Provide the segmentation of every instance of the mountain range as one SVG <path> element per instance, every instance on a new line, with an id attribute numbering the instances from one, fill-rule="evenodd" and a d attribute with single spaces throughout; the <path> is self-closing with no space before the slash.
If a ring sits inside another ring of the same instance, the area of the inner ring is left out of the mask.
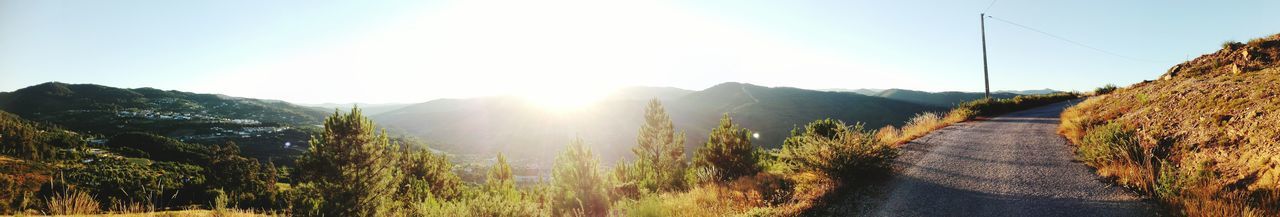
<path id="1" fill-rule="evenodd" d="M 692 149 L 706 142 L 706 136 L 723 114 L 727 114 L 742 126 L 758 133 L 759 137 L 754 142 L 760 147 L 778 148 L 793 127 L 824 118 L 840 119 L 850 123 L 863 123 L 869 128 L 900 124 L 917 113 L 944 110 L 945 106 L 926 105 L 899 100 L 842 92 L 819 91 L 785 87 L 766 87 L 742 83 L 724 83 L 703 90 L 691 91 L 669 88 L 635 87 L 620 91 L 600 102 L 579 110 L 569 112 L 541 109 L 535 104 L 518 97 L 493 97 L 466 99 L 442 99 L 409 106 L 402 109 L 373 116 L 375 121 L 400 133 L 423 138 L 435 147 L 448 151 L 463 153 L 491 153 L 500 151 L 509 155 L 550 156 L 573 137 L 582 137 L 602 154 L 626 156 L 634 141 L 643 117 L 643 108 L 648 99 L 658 98 L 663 103 L 678 130 L 686 131 L 685 147 Z"/>
<path id="2" fill-rule="evenodd" d="M 757 133 L 755 145 L 768 148 L 777 148 L 793 128 L 818 119 L 831 118 L 864 125 L 869 129 L 901 124 L 917 113 L 941 111 L 960 102 L 981 98 L 981 93 L 951 92 L 934 93 L 899 89 L 878 90 L 873 96 L 862 93 L 874 91 L 823 91 L 784 87 L 767 87 L 744 83 L 728 82 L 697 91 L 666 87 L 632 87 L 620 89 L 596 103 L 574 110 L 555 110 L 546 108 L 521 97 L 501 96 L 435 100 L 413 104 L 357 104 L 378 124 L 394 134 L 419 138 L 439 150 L 463 154 L 489 154 L 500 152 L 517 157 L 550 157 L 573 137 L 581 137 L 605 156 L 628 156 L 643 117 L 643 109 L 648 100 L 657 99 L 662 102 L 677 128 L 687 134 L 685 146 L 690 149 L 700 146 L 722 115 L 728 114 L 738 124 Z M 275 100 L 255 99 L 147 88 L 124 89 L 90 84 L 70 84 L 50 82 L 0 94 L 0 109 L 33 121 L 54 124 L 101 138 L 128 132 L 146 132 L 200 144 L 213 144 L 233 140 L 245 148 L 246 154 L 261 157 L 298 152 L 323 118 L 335 109 L 345 111 L 348 105 L 338 104 L 301 105 Z M 999 93 L 995 97 L 1013 97 L 1012 93 Z"/>

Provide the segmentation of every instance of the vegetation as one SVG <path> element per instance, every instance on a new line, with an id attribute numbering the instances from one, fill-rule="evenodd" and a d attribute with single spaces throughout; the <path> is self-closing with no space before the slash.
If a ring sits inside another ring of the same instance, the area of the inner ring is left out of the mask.
<path id="1" fill-rule="evenodd" d="M 1078 157 L 1087 164 L 1096 168 L 1098 174 L 1119 184 L 1154 197 L 1190 216 L 1280 216 L 1280 158 L 1276 158 L 1280 153 L 1280 116 L 1274 112 L 1280 110 L 1280 69 L 1280 34 L 1244 42 L 1225 43 L 1222 50 L 1175 66 L 1158 81 L 1140 83 L 1091 98 L 1065 111 L 1059 132 L 1075 143 Z"/>
<path id="2" fill-rule="evenodd" d="M 636 186 L 638 191 L 649 192 L 663 192 L 681 190 L 686 189 L 686 182 L 684 178 L 687 166 L 684 151 L 685 137 L 684 133 L 676 134 L 673 123 L 658 99 L 652 99 L 645 109 L 645 122 L 640 128 L 636 146 L 632 150 L 636 157 L 635 163 L 630 165 L 624 164 L 619 165 L 619 170 L 614 172 L 622 181 Z"/>
<path id="3" fill-rule="evenodd" d="M 751 142 L 751 131 L 742 128 L 731 120 L 728 114 L 724 114 L 718 127 L 714 128 L 707 142 L 694 153 L 693 164 L 695 176 L 702 176 L 695 179 L 699 183 L 703 181 L 729 181 L 741 177 L 754 175 L 762 170 L 758 159 L 760 155 L 759 151 Z"/>
<path id="4" fill-rule="evenodd" d="M 552 212 L 557 215 L 572 215 L 576 214 L 590 216 L 602 216 L 609 212 L 611 200 L 606 189 L 608 183 L 605 175 L 599 171 L 600 165 L 598 157 L 587 148 L 581 139 L 573 141 L 568 147 L 556 160 L 552 175 L 553 179 L 551 197 L 553 205 Z"/>
<path id="5" fill-rule="evenodd" d="M 511 159 L 553 159 L 561 147 L 575 135 L 591 135 L 589 142 L 599 145 L 591 148 L 610 163 L 614 163 L 613 159 L 637 157 L 632 150 L 637 141 L 637 126 L 645 125 L 650 120 L 638 118 L 655 92 L 675 92 L 659 94 L 665 113 L 671 117 L 678 134 L 685 131 L 685 153 L 690 154 L 707 139 L 711 129 L 718 126 L 721 114 L 730 113 L 738 124 L 761 135 L 752 143 L 763 148 L 779 148 L 793 127 L 818 119 L 831 118 L 851 123 L 861 122 L 868 126 L 899 125 L 917 113 L 945 111 L 946 107 L 921 104 L 858 94 L 819 91 L 785 87 L 767 87 L 743 83 L 724 83 L 703 90 L 685 91 L 630 89 L 612 95 L 601 102 L 572 115 L 559 114 L 517 97 L 497 97 L 435 100 L 372 116 L 377 123 L 398 132 L 435 142 L 433 148 L 455 154 L 470 154 L 491 155 L 495 152 L 503 152 Z M 472 136 L 476 132 L 487 132 L 485 137 Z M 475 117 L 487 117 L 482 121 L 476 121 Z"/>
<path id="6" fill-rule="evenodd" d="M 981 100 L 986 97 L 984 93 L 976 92 L 929 92 L 899 89 L 889 89 L 869 95 L 914 103 L 924 105 L 928 105 L 942 107 L 953 107 L 966 102 L 977 100 Z M 992 94 L 991 98 L 1002 99 L 1013 98 L 1020 94 L 997 92 Z"/>
<path id="7" fill-rule="evenodd" d="M 828 174 L 840 181 L 850 181 L 864 175 L 873 175 L 878 172 L 884 172 L 892 161 L 897 155 L 897 150 L 877 138 L 874 132 L 865 130 L 861 124 L 850 126 L 841 121 L 828 119 L 811 122 L 801 129 L 796 129 L 783 145 L 779 158 L 793 169 L 809 172 L 816 172 Z"/>
<path id="8" fill-rule="evenodd" d="M 0 111 L 0 136 L 0 154 L 12 156 L 18 156 L 30 160 L 42 160 L 56 157 L 59 149 L 82 147 L 83 143 L 77 134 L 55 127 L 26 120 L 8 112 Z"/>
<path id="9" fill-rule="evenodd" d="M 1095 95 L 1102 95 L 1110 93 L 1118 89 L 1118 87 L 1112 84 L 1108 84 L 1101 87 L 1095 89 L 1092 93 Z"/>
<path id="10" fill-rule="evenodd" d="M 376 133 L 372 122 L 360 114 L 359 109 L 353 108 L 350 113 L 344 114 L 337 113 L 326 119 L 324 133 L 314 138 L 309 149 L 298 162 L 300 168 L 301 186 L 308 188 L 306 202 L 300 206 L 295 206 L 297 214 L 336 216 L 382 216 L 394 213 L 398 203 L 387 195 L 395 195 L 400 176 L 398 146 L 391 143 L 385 133 Z"/>
<path id="11" fill-rule="evenodd" d="M 944 117 L 929 112 L 913 118 L 900 130 L 890 126 L 879 132 L 864 129 L 864 124 L 845 124 L 847 116 L 816 120 L 777 138 L 784 145 L 779 149 L 762 149 L 756 134 L 726 113 L 705 133 L 706 141 L 686 157 L 686 137 L 661 102 L 652 99 L 647 105 L 631 153 L 636 159 L 615 165 L 612 174 L 602 170 L 601 157 L 580 139 L 574 140 L 555 159 L 548 182 L 516 185 L 518 172 L 506 154 L 499 154 L 492 166 L 477 170 L 474 182 L 464 181 L 448 155 L 436 153 L 412 139 L 390 138 L 355 108 L 348 113 L 335 112 L 323 121 L 323 128 L 285 131 L 290 137 L 309 136 L 311 141 L 299 141 L 298 153 L 265 150 L 259 144 L 293 140 L 256 135 L 231 139 L 183 137 L 152 129 L 114 132 L 110 137 L 77 133 L 5 113 L 0 117 L 4 151 L 0 156 L 0 214 L 72 213 L 201 216 L 276 214 L 304 216 L 590 216 L 621 215 L 792 216 L 810 213 L 833 193 L 856 184 L 864 178 L 882 176 L 897 152 L 896 146 L 903 138 L 974 117 L 979 112 L 972 106 L 955 110 Z M 32 97 L 114 97 L 120 99 L 139 99 L 134 93 L 147 96 L 143 103 L 103 101 L 83 105 L 52 100 L 63 104 L 64 115 L 84 106 L 115 111 L 137 111 L 131 106 L 180 105 L 184 93 L 133 89 L 129 90 L 52 83 L 24 90 L 22 94 L 5 94 L 4 104 L 16 105 L 33 101 Z M 777 99 L 799 96 L 822 98 L 846 94 L 736 84 L 682 95 L 706 104 L 680 106 L 684 109 L 696 107 L 710 111 L 743 106 L 735 101 L 753 98 L 763 104 L 778 103 Z M 780 122 L 760 113 L 736 114 L 763 128 L 777 128 Z M 921 111 L 935 108 L 886 100 L 885 110 Z M 1041 102 L 1027 97 L 997 106 L 1016 106 Z M 832 104 L 832 108 L 857 109 L 858 105 Z M 30 115 L 57 121 L 68 116 Z M 151 99 L 153 95 L 179 98 L 175 101 Z M 695 115 L 701 112 L 682 111 L 679 115 Z M 732 96 L 730 101 L 713 97 L 723 95 Z M 859 95 L 851 99 L 877 101 Z M 202 125 L 209 128 L 227 125 Z"/>
<path id="12" fill-rule="evenodd" d="M 981 117 L 990 117 L 1012 112 L 1080 98 L 1081 94 L 1069 92 L 1056 93 L 1040 95 L 1021 95 L 1006 99 L 981 99 L 963 103 L 943 115 L 930 112 L 921 113 L 910 119 L 900 128 L 891 126 L 886 126 L 879 129 L 876 134 L 877 138 L 891 144 L 900 145 L 925 135 L 934 130 L 943 128 L 949 125 L 966 121 Z"/>

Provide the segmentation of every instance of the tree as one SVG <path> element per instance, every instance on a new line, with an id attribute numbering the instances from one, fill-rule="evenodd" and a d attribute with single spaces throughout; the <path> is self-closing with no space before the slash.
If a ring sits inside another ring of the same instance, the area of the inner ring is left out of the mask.
<path id="1" fill-rule="evenodd" d="M 440 199 L 452 199 L 456 198 L 462 194 L 461 186 L 462 182 L 458 175 L 452 172 L 453 165 L 448 160 L 446 156 L 442 154 L 435 154 L 424 147 L 423 149 L 407 153 L 403 158 L 402 168 L 404 175 L 402 194 L 408 194 L 406 198 L 417 200 L 427 199 L 425 197 L 434 197 Z"/>
<path id="2" fill-rule="evenodd" d="M 327 216 L 378 216 L 389 215 L 396 207 L 396 202 L 389 196 L 397 193 L 401 170 L 398 166 L 400 149 L 389 140 L 385 132 L 375 133 L 373 123 L 361 114 L 359 108 L 353 108 L 350 113 L 342 114 L 336 112 L 324 120 L 324 130 L 319 137 L 312 137 L 310 149 L 300 157 L 297 162 L 302 181 L 313 189 L 309 191 L 319 198 L 308 198 L 316 207 L 319 214 Z"/>
<path id="3" fill-rule="evenodd" d="M 270 192 L 274 191 L 274 177 L 270 177 L 256 160 L 241 156 L 239 147 L 233 142 L 227 142 L 225 145 L 212 147 L 210 159 L 206 177 L 211 188 L 221 189 L 237 203 L 244 201 L 251 201 L 268 196 Z"/>
<path id="4" fill-rule="evenodd" d="M 607 214 L 610 204 L 609 196 L 606 190 L 607 179 L 599 170 L 600 165 L 599 160 L 584 144 L 583 140 L 579 138 L 572 141 L 566 150 L 556 158 L 552 173 L 553 181 L 552 189 L 553 215 L 566 215 L 580 212 L 588 216 L 603 216 Z"/>
<path id="5" fill-rule="evenodd" d="M 685 188 L 683 178 L 687 166 L 684 157 L 684 148 L 685 136 L 683 132 L 676 134 L 672 121 L 659 100 L 655 98 L 650 101 L 645 110 L 645 123 L 640 127 L 636 145 L 631 151 L 637 156 L 633 168 L 622 169 L 617 171 L 625 181 L 633 181 L 641 189 L 652 192 L 680 190 Z"/>
<path id="6" fill-rule="evenodd" d="M 693 165 L 701 170 L 709 172 L 714 181 L 728 181 L 740 177 L 754 175 L 762 170 L 758 164 L 759 158 L 757 149 L 752 144 L 750 140 L 750 131 L 734 124 L 728 114 L 724 114 L 718 126 L 712 130 L 706 143 L 699 149 L 695 153 Z"/>
<path id="7" fill-rule="evenodd" d="M 496 157 L 497 159 L 495 164 L 488 172 L 485 185 L 491 191 L 497 191 L 514 189 L 514 177 L 511 168 L 506 159 L 505 156 L 500 153 Z"/>

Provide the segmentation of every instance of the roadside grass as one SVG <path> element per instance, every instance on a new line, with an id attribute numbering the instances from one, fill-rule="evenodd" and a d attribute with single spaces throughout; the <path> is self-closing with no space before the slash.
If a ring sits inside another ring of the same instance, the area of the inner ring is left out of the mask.
<path id="1" fill-rule="evenodd" d="M 1075 145 L 1077 158 L 1095 168 L 1098 175 L 1163 202 L 1184 216 L 1280 216 L 1280 112 L 1280 71 L 1280 67 L 1254 71 L 1235 73 L 1218 73 L 1206 72 L 1159 81 L 1141 83 L 1088 99 L 1064 111 L 1059 131 Z M 1194 64 L 1178 66 L 1213 71 L 1214 67 Z M 1234 44 L 1227 49 L 1239 49 L 1254 45 Z M 1200 61 L 1206 64 L 1231 65 L 1215 61 Z M 1254 43 L 1280 43 L 1280 39 L 1270 41 Z M 1239 55 L 1229 52 L 1218 52 L 1223 55 Z"/>
<path id="2" fill-rule="evenodd" d="M 65 215 L 69 217 L 129 217 L 248 217 L 271 216 L 277 216 L 256 213 L 246 210 L 181 210 L 179 211 L 164 211 L 137 213 L 111 213 L 93 214 Z"/>

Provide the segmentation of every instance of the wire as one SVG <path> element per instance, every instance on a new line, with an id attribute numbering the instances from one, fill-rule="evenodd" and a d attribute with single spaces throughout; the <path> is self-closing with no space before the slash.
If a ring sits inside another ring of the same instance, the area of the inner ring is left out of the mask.
<path id="1" fill-rule="evenodd" d="M 1038 29 L 1023 25 L 999 18 L 988 15 L 987 18 L 995 19 L 995 20 L 1003 22 L 1019 27 L 1039 33 L 1060 40 L 1082 47 L 1086 48 L 1110 55 L 1132 60 L 1137 61 L 1157 63 L 1158 61 L 1151 60 L 1132 57 L 1105 50 L 1091 46 L 1043 31 Z"/>
<path id="2" fill-rule="evenodd" d="M 994 7 L 994 4 L 999 0 L 994 0 L 983 10 L 982 14 L 983 13 L 985 14 L 993 5 Z"/>

